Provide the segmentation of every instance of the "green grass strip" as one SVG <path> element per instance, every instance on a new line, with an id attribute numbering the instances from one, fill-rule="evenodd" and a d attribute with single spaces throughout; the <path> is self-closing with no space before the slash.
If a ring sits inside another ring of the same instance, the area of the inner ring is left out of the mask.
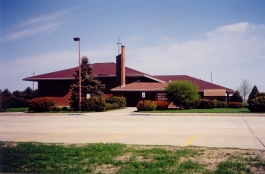
<path id="1" fill-rule="evenodd" d="M 249 150 L 213 148 L 191 147 L 161 146 L 142 146 L 118 144 L 105 144 L 101 143 L 91 144 L 78 144 L 74 145 L 64 144 L 50 144 L 26 142 L 0 142 L 0 173 L 117 173 L 121 174 L 134 173 L 156 174 L 173 173 L 231 173 L 254 173 L 258 171 L 265 174 L 265 166 L 264 151 L 260 150 Z"/>

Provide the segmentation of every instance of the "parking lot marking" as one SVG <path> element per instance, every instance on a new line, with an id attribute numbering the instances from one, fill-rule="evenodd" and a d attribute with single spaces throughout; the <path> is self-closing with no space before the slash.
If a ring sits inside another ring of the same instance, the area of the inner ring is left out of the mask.
<path id="1" fill-rule="evenodd" d="M 98 143 L 102 142 L 113 139 L 124 136 L 126 134 L 120 134 L 118 135 L 109 137 L 98 140 L 93 143 Z"/>
<path id="2" fill-rule="evenodd" d="M 183 146 L 184 147 L 189 145 L 196 137 L 195 135 L 193 136 L 187 141 L 185 143 Z"/>
<path id="3" fill-rule="evenodd" d="M 41 136 L 32 137 L 19 140 L 17 142 L 27 141 L 32 140 L 43 138 L 49 137 L 56 136 L 60 134 L 63 134 L 61 133 L 58 133 L 54 134 L 49 134 Z"/>

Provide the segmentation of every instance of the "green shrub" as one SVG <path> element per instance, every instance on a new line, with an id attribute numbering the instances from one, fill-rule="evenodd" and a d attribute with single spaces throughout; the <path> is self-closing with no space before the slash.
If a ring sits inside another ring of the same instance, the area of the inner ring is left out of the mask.
<path id="1" fill-rule="evenodd" d="M 160 110 L 166 110 L 168 108 L 169 102 L 165 101 L 154 101 L 157 106 L 157 108 L 155 109 Z"/>
<path id="2" fill-rule="evenodd" d="M 62 109 L 63 111 L 67 111 L 68 110 L 66 106 L 65 105 Z"/>
<path id="3" fill-rule="evenodd" d="M 117 96 L 114 96 L 110 97 L 108 100 L 107 98 L 107 103 L 114 104 L 112 103 L 117 103 L 120 109 L 121 108 L 125 108 L 127 103 L 126 102 L 126 98 L 122 96 L 121 97 Z"/>
<path id="4" fill-rule="evenodd" d="M 201 109 L 211 109 L 215 108 L 215 102 L 212 100 L 205 99 L 202 99 L 198 100 L 196 107 L 196 108 Z"/>
<path id="5" fill-rule="evenodd" d="M 157 106 L 156 103 L 150 100 L 141 100 L 143 101 L 139 101 L 137 105 L 138 112 L 139 111 L 152 111 L 156 110 Z"/>
<path id="6" fill-rule="evenodd" d="M 256 96 L 251 98 L 250 100 L 249 98 L 248 104 L 249 102 L 249 106 L 248 109 L 252 112 L 265 112 L 265 93 L 258 93 L 260 94 L 256 94 Z"/>
<path id="7" fill-rule="evenodd" d="M 179 80 L 181 81 L 174 81 L 170 82 L 168 86 L 166 88 L 166 94 L 168 99 L 173 102 L 174 105 L 179 106 L 180 106 L 181 110 L 183 108 L 188 109 L 192 108 L 196 102 L 200 97 L 200 96 L 198 93 L 198 86 L 190 81 L 183 81 Z"/>
<path id="8" fill-rule="evenodd" d="M 117 103 L 106 103 L 106 110 L 117 109 L 121 108 L 120 107 Z"/>
<path id="9" fill-rule="evenodd" d="M 228 108 L 229 107 L 228 103 L 224 101 L 220 101 L 216 100 L 215 108 Z"/>
<path id="10" fill-rule="evenodd" d="M 61 111 L 61 108 L 54 106 L 53 108 L 52 106 L 52 111 L 56 111 L 57 112 Z"/>
<path id="11" fill-rule="evenodd" d="M 243 108 L 244 107 L 243 103 L 235 102 L 229 102 L 229 108 Z"/>
<path id="12" fill-rule="evenodd" d="M 25 107 L 29 107 L 29 103 L 30 101 L 26 99 L 14 97 L 9 97 L 7 98 L 8 100 L 8 107 L 11 108 L 18 108 Z"/>
<path id="13" fill-rule="evenodd" d="M 96 95 L 92 95 L 90 99 L 86 99 L 82 101 L 82 110 L 89 111 L 104 112 L 102 111 L 106 110 L 106 102 L 105 98 L 104 98 L 101 96 Z"/>
<path id="14" fill-rule="evenodd" d="M 53 99 L 48 97 L 42 97 L 40 98 L 35 98 L 31 100 L 30 99 L 29 107 L 29 111 L 38 112 L 47 112 L 51 111 L 52 107 L 56 106 L 55 105 L 55 103 Z"/>
<path id="15" fill-rule="evenodd" d="M 8 107 L 8 98 L 6 97 L 0 96 L 0 112 L 5 112 Z"/>

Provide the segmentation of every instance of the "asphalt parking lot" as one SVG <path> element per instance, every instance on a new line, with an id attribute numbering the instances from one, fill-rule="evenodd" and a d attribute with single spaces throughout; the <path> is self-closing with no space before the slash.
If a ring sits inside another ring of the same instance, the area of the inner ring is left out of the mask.
<path id="1" fill-rule="evenodd" d="M 173 114 L 153 114 L 133 112 L 136 108 L 127 108 L 121 110 L 99 113 L 63 114 L 41 114 L 19 113 L 0 113 L 0 140 L 5 141 L 28 142 L 26 141 L 56 143 L 119 143 L 145 145 L 165 145 L 188 146 L 225 147 L 251 149 L 260 149 L 265 150 L 265 114 Z"/>

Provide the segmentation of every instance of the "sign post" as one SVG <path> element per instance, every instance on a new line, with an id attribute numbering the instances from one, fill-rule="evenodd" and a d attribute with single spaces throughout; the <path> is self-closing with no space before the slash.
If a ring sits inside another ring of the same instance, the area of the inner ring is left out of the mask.
<path id="1" fill-rule="evenodd" d="M 143 105 L 143 109 L 144 108 L 144 104 L 145 96 L 145 92 L 142 92 Z"/>
<path id="2" fill-rule="evenodd" d="M 142 92 L 142 98 L 145 99 L 145 92 Z"/>

